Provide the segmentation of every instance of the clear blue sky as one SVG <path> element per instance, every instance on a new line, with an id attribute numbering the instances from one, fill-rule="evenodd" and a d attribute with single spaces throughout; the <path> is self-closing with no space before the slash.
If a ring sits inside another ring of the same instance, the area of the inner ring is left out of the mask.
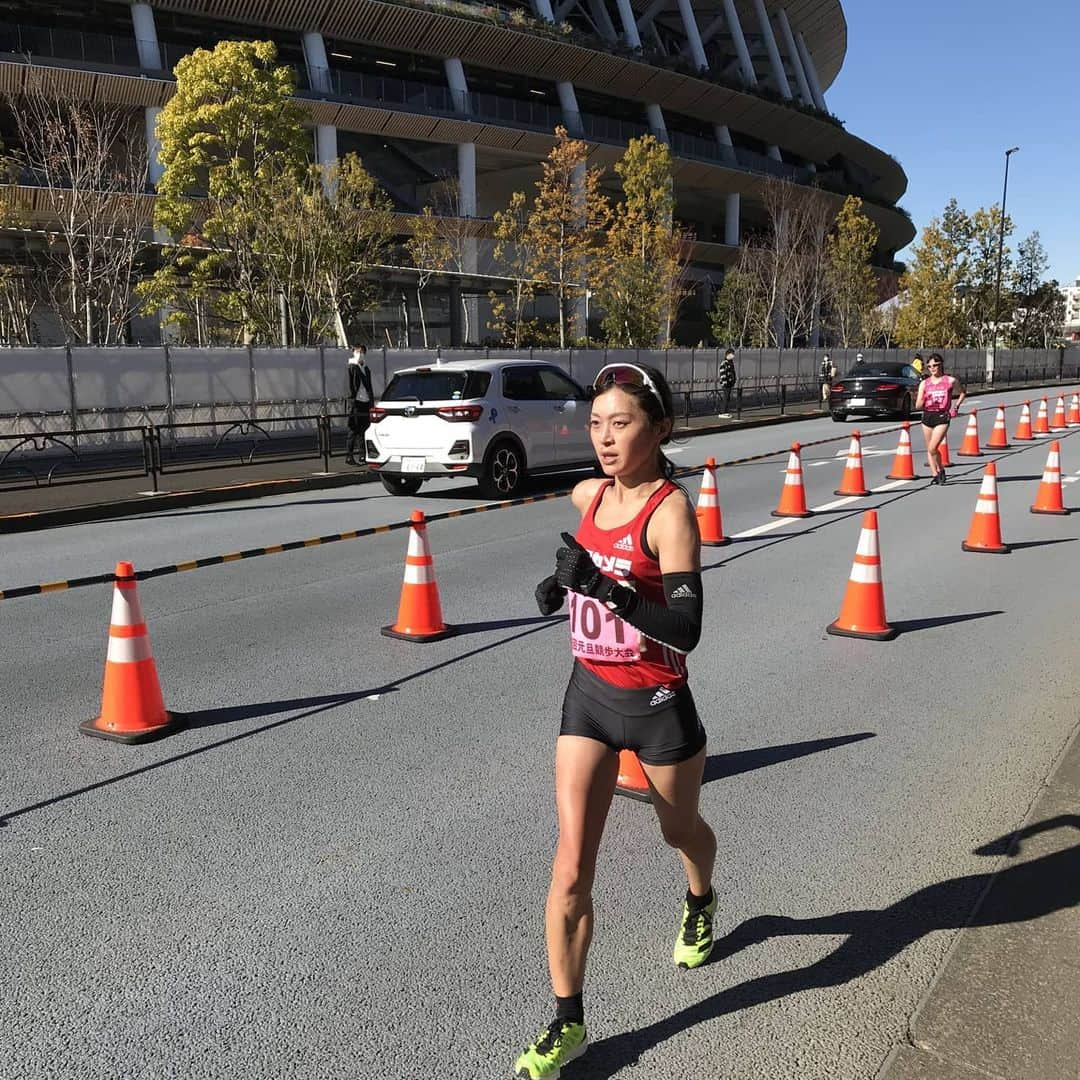
<path id="1" fill-rule="evenodd" d="M 1076 111 L 1080 104 L 1080 4 L 1075 0 L 909 0 L 902 4 L 885 4 L 878 0 L 843 0 L 848 27 L 848 52 L 840 73 L 826 95 L 826 104 L 851 132 L 896 156 L 908 176 L 908 190 L 901 200 L 919 230 L 954 196 L 968 212 L 1001 201 L 1005 150 L 1017 144 L 1022 149 L 1010 158 L 1007 211 L 1016 226 L 1011 245 L 1037 229 L 1050 259 L 1050 275 L 1067 284 L 1080 275 L 1080 140 L 1076 135 Z M 898 254 L 901 260 L 910 259 L 911 247 Z"/>

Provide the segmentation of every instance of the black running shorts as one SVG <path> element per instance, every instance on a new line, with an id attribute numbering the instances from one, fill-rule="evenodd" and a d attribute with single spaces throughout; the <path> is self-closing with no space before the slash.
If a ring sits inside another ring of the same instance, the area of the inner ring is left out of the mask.
<path id="1" fill-rule="evenodd" d="M 940 426 L 948 426 L 950 422 L 950 415 L 949 411 L 924 411 L 922 414 L 922 421 L 923 425 L 932 428 Z"/>
<path id="2" fill-rule="evenodd" d="M 575 662 L 564 700 L 560 734 L 586 737 L 602 742 L 615 750 L 630 749 L 645 763 L 659 765 L 675 764 L 691 758 L 706 745 L 706 734 L 699 718 L 691 692 L 686 685 L 673 690 L 663 686 L 630 689 L 611 686 Z"/>

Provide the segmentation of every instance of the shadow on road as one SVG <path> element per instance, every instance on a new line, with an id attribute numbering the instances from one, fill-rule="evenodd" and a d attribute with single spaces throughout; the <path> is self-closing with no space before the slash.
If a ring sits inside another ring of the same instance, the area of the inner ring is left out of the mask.
<path id="1" fill-rule="evenodd" d="M 1035 548 L 1069 542 L 1074 542 L 1078 539 L 1075 537 L 1033 541 L 1013 542 L 1009 542 L 1010 548 L 1015 551 L 1030 548 Z"/>
<path id="2" fill-rule="evenodd" d="M 505 621 L 507 626 L 528 625 L 527 629 L 496 641 L 488 643 L 402 677 L 388 684 L 365 689 L 318 696 L 223 707 L 184 713 L 188 732 L 286 712 L 294 714 L 258 727 L 160 759 L 107 778 L 5 813 L 0 813 L 0 827 L 6 827 L 11 820 L 144 774 L 273 730 L 279 727 L 376 695 L 381 696 L 395 692 L 403 685 L 485 652 L 513 642 L 565 621 L 564 617 Z M 125 753 L 151 752 L 167 744 L 156 742 L 126 749 Z M 480 628 L 494 629 L 503 628 L 501 623 L 471 624 Z M 185 738 L 183 730 L 172 738 Z"/>
<path id="3" fill-rule="evenodd" d="M 785 935 L 844 935 L 846 940 L 821 960 L 806 966 L 763 976 L 723 990 L 653 1024 L 593 1043 L 582 1063 L 566 1070 L 566 1078 L 609 1079 L 637 1062 L 639 1056 L 695 1025 L 809 990 L 842 985 L 870 973 L 931 932 L 973 926 L 991 926 L 1033 920 L 1080 903 L 1080 844 L 994 873 L 968 875 L 928 886 L 883 909 L 845 911 L 819 918 L 799 919 L 769 914 L 749 919 L 716 943 L 709 964 L 715 964 L 745 948 Z M 1059 828 L 1080 829 L 1079 815 L 1061 815 L 1035 824 L 976 849 L 978 855 L 1018 854 L 1025 839 Z"/>
<path id="4" fill-rule="evenodd" d="M 1005 614 L 1004 610 L 990 610 L 988 611 L 968 613 L 946 616 L 931 617 L 909 620 L 897 620 L 890 623 L 899 634 L 904 634 L 931 628 Z"/>
<path id="5" fill-rule="evenodd" d="M 753 749 L 745 751 L 711 755 L 707 756 L 702 784 L 755 770 L 875 737 L 875 732 L 861 732 L 854 734 Z"/>

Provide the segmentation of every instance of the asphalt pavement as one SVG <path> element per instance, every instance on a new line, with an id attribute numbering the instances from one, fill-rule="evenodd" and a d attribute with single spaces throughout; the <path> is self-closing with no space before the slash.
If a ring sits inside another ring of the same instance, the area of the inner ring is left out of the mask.
<path id="1" fill-rule="evenodd" d="M 140 590 L 168 707 L 189 714 L 187 731 L 135 748 L 80 737 L 76 725 L 97 711 L 110 599 L 107 585 L 0 602 L 0 671 L 5 692 L 0 904 L 6 975 L 0 1010 L 0 1077 L 500 1078 L 549 1013 L 541 915 L 555 837 L 551 756 L 569 661 L 563 617 L 539 617 L 531 597 L 574 513 L 566 498 L 435 522 L 430 531 L 443 609 L 459 635 L 427 646 L 384 638 L 401 587 L 405 533 L 394 532 L 143 581 Z M 602 847 L 596 891 L 597 926 L 585 996 L 592 1048 L 564 1077 L 870 1080 L 912 1053 L 934 1066 L 955 1043 L 935 1002 L 980 909 L 990 930 L 1008 919 L 981 904 L 1015 830 L 1076 812 L 1071 788 L 1035 822 L 1047 779 L 1075 728 L 1075 517 L 1030 515 L 1047 441 L 977 459 L 957 458 L 962 425 L 954 425 L 949 485 L 887 481 L 897 436 L 880 423 L 862 425 L 869 499 L 837 498 L 850 426 L 810 419 L 785 426 L 687 439 L 671 448 L 677 464 L 732 461 L 840 435 L 803 455 L 811 519 L 774 519 L 786 453 L 719 469 L 727 547 L 705 551 L 706 625 L 690 677 L 711 741 L 701 808 L 718 834 L 719 948 L 699 972 L 675 971 L 669 961 L 685 880 L 647 805 L 616 799 Z M 175 510 L 3 538 L 0 588 L 109 571 L 119 558 L 146 567 L 401 520 L 415 506 L 430 513 L 481 505 L 473 486 L 445 480 L 404 501 L 374 485 Z M 840 605 L 865 507 L 879 507 L 887 615 L 901 634 L 885 643 L 826 636 Z M 1006 556 L 961 553 L 985 460 L 997 460 Z M 1066 504 L 1079 505 L 1080 439 L 1061 437 Z M 958 1055 L 973 1075 L 1055 1078 L 1077 1073 L 1005 1071 Z M 1043 917 L 1064 924 L 1067 891 Z"/>

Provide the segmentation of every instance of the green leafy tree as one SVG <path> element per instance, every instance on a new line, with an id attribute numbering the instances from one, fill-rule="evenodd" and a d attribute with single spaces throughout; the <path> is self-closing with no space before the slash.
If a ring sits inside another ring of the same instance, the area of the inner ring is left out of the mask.
<path id="1" fill-rule="evenodd" d="M 674 196 L 670 148 L 651 135 L 631 140 L 622 158 L 613 166 L 622 183 L 623 196 L 614 211 L 598 266 L 596 295 L 605 313 L 603 324 L 608 343 L 636 347 L 649 347 L 670 337 L 670 328 L 686 295 L 685 270 L 691 237 L 674 222 Z"/>
<path id="2" fill-rule="evenodd" d="M 1056 280 L 1045 280 L 1049 267 L 1049 260 L 1039 234 L 1036 230 L 1018 244 L 1014 273 L 1009 284 L 1011 317 L 1007 331 L 1008 345 L 1018 348 L 1047 348 L 1059 341 L 1063 335 L 1064 313 L 1064 297 Z"/>
<path id="3" fill-rule="evenodd" d="M 846 347 L 866 344 L 875 332 L 872 321 L 877 299 L 877 279 L 870 262 L 879 236 L 879 229 L 862 211 L 862 200 L 850 195 L 845 200 L 835 220 L 833 229 L 826 242 L 826 268 L 825 273 L 831 327 L 838 345 Z"/>
<path id="4" fill-rule="evenodd" d="M 764 304 L 755 277 L 739 266 L 732 266 L 725 272 L 721 288 L 717 290 L 710 316 L 710 322 L 714 339 L 723 346 L 739 347 L 754 344 L 752 332 L 753 327 L 763 325 L 765 318 Z"/>
<path id="5" fill-rule="evenodd" d="M 960 322 L 957 311 L 956 287 L 959 282 L 959 261 L 965 249 L 958 250 L 955 234 L 936 216 L 924 228 L 914 248 L 909 268 L 900 280 L 899 286 L 904 298 L 897 314 L 895 332 L 897 343 L 904 348 L 955 347 L 961 343 Z"/>
<path id="6" fill-rule="evenodd" d="M 222 41 L 211 51 L 200 48 L 182 59 L 176 67 L 176 91 L 159 116 L 157 130 L 164 173 L 158 185 L 154 222 L 169 233 L 175 246 L 166 252 L 167 261 L 144 290 L 148 298 L 172 304 L 185 301 L 197 305 L 212 300 L 216 314 L 244 337 L 274 340 L 280 323 L 281 296 L 267 262 L 273 255 L 264 248 L 266 222 L 272 220 L 283 188 L 304 186 L 309 138 L 304 129 L 305 111 L 292 97 L 295 88 L 292 70 L 276 64 L 276 49 L 272 42 Z"/>

